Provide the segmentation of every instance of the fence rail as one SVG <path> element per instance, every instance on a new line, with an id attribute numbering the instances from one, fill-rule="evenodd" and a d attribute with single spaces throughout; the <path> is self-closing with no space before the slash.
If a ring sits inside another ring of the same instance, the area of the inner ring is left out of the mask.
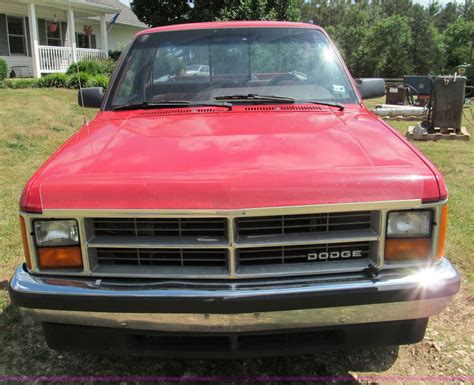
<path id="1" fill-rule="evenodd" d="M 39 46 L 40 73 L 65 73 L 69 67 L 73 62 L 73 53 L 71 47 L 63 47 Z M 108 58 L 105 52 L 98 49 L 86 49 L 80 48 L 76 50 L 76 55 L 77 61 L 87 60 L 102 59 Z"/>
<path id="2" fill-rule="evenodd" d="M 68 68 L 72 62 L 72 49 L 69 47 L 61 47 L 39 46 L 39 50 L 40 72 L 45 73 L 66 72 Z"/>
<path id="3" fill-rule="evenodd" d="M 107 58 L 107 54 L 105 52 L 98 49 L 84 49 L 80 48 L 82 49 L 76 49 L 77 60 L 79 61 L 88 60 L 101 59 L 105 59 Z"/>

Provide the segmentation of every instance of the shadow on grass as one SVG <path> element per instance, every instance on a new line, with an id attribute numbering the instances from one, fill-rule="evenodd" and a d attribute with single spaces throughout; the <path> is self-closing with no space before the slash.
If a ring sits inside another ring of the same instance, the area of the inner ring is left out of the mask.
<path id="1" fill-rule="evenodd" d="M 318 353 L 313 355 L 227 360 L 183 360 L 154 358 L 131 356 L 124 357 L 98 354 L 59 352 L 49 349 L 45 342 L 40 325 L 34 322 L 32 318 L 20 312 L 18 308 L 9 303 L 0 315 L 0 341 L 3 352 L 0 358 L 0 375 L 17 376 L 21 375 L 34 376 L 143 376 L 177 377 L 194 384 L 192 377 L 226 377 L 225 384 L 242 383 L 245 377 L 251 383 L 254 377 L 271 377 L 275 379 L 272 383 L 279 383 L 275 377 L 293 377 L 291 383 L 304 383 L 304 378 L 299 379 L 294 377 L 343 377 L 345 383 L 360 383 L 349 373 L 354 372 L 380 372 L 388 370 L 398 358 L 398 347 L 389 347 L 339 352 Z"/>

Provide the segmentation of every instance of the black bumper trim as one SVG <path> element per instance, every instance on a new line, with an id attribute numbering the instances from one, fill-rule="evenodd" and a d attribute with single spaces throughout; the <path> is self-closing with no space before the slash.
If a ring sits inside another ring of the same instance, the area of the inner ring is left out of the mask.
<path id="1" fill-rule="evenodd" d="M 155 332 L 140 330 L 131 330 L 97 327 L 43 323 L 43 330 L 49 347 L 56 350 L 95 352 L 110 354 L 126 354 L 175 358 L 223 359 L 249 357 L 279 356 L 354 348 L 408 344 L 419 342 L 424 338 L 428 318 L 421 319 L 362 324 L 358 325 L 347 325 L 266 332 L 238 333 L 187 333 Z"/>

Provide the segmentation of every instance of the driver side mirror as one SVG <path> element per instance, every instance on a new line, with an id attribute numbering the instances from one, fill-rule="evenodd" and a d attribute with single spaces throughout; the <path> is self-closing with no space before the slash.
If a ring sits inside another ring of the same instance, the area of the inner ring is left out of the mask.
<path id="1" fill-rule="evenodd" d="M 91 87 L 89 88 L 84 88 L 79 90 L 78 95 L 78 103 L 81 107 L 96 108 L 100 108 L 104 97 L 104 89 L 101 87 Z"/>
<path id="2" fill-rule="evenodd" d="M 383 78 L 363 78 L 355 80 L 357 85 L 360 95 L 362 99 L 369 99 L 381 97 L 385 96 L 385 82 Z"/>

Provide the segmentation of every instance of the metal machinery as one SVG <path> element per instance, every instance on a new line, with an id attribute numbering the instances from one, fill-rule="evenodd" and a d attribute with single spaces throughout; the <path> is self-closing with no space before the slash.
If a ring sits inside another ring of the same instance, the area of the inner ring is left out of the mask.
<path id="1" fill-rule="evenodd" d="M 456 67 L 455 66 L 455 71 L 458 75 L 467 77 L 466 78 L 466 86 L 465 97 L 469 98 L 474 96 L 473 87 L 474 89 L 474 65 L 472 64 L 464 64 Z"/>
<path id="2" fill-rule="evenodd" d="M 470 65 L 458 66 L 458 72 L 451 76 L 405 76 L 403 86 L 397 86 L 387 87 L 387 104 L 376 106 L 375 111 L 378 115 L 391 119 L 416 120 L 423 122 L 409 128 L 407 135 L 410 139 L 421 140 L 436 140 L 446 138 L 452 139 L 469 140 L 469 135 L 462 125 L 463 110 L 466 96 L 470 96 L 471 87 L 466 85 L 468 78 L 464 76 L 460 76 L 459 72 L 463 72 L 474 80 L 474 66 Z M 395 96 L 406 95 L 400 90 L 407 90 L 409 105 L 402 105 L 405 103 L 399 103 Z"/>
<path id="3" fill-rule="evenodd" d="M 391 105 L 408 105 L 409 101 L 408 97 L 409 95 L 408 88 L 403 85 L 386 85 L 386 104 Z"/>
<path id="4" fill-rule="evenodd" d="M 429 121 L 431 130 L 435 130 L 439 128 L 441 131 L 446 130 L 451 130 L 456 132 L 460 132 L 461 128 L 464 103 L 465 98 L 466 76 L 443 76 L 437 77 L 434 81 L 432 104 L 431 114 Z"/>

